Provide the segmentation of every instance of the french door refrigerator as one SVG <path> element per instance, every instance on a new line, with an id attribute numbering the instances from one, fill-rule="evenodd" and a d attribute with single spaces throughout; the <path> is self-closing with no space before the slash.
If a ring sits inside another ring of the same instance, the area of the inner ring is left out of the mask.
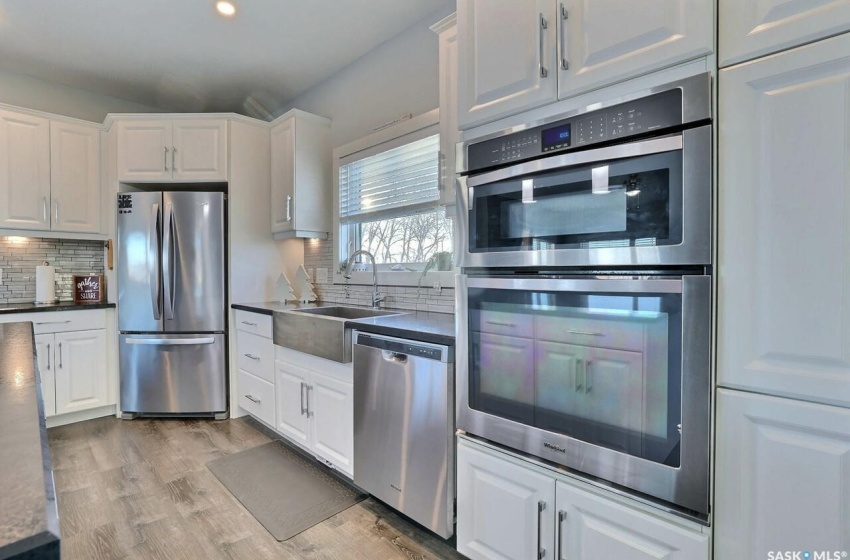
<path id="1" fill-rule="evenodd" d="M 208 192 L 134 192 L 118 194 L 118 301 L 121 410 L 126 415 L 188 415 L 225 417 L 227 412 L 226 357 L 225 230 L 224 194 Z"/>

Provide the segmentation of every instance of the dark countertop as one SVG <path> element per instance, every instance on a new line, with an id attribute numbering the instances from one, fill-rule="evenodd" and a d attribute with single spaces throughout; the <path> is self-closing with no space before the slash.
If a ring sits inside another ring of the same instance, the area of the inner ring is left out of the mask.
<path id="1" fill-rule="evenodd" d="M 60 311 L 66 311 L 88 309 L 114 308 L 116 304 L 107 302 L 101 303 L 93 303 L 77 304 L 72 301 L 60 301 L 55 303 L 42 304 L 32 303 L 16 303 L 0 304 L 0 314 L 41 312 Z"/>
<path id="2" fill-rule="evenodd" d="M 398 309 L 382 308 L 383 311 L 397 311 L 400 315 L 391 315 L 346 321 L 346 327 L 372 333 L 393 336 L 437 344 L 455 345 L 455 318 L 453 314 Z M 306 307 L 311 307 L 337 305 L 348 307 L 363 307 L 349 304 L 331 303 L 313 303 L 309 304 L 270 302 L 233 304 L 231 308 L 272 316 L 276 311 L 281 312 Z"/>
<path id="3" fill-rule="evenodd" d="M 0 451 L 0 549 L 0 559 L 20 558 L 35 559 L 59 558 L 59 524 L 40 384 L 37 370 L 32 322 L 0 323 Z"/>

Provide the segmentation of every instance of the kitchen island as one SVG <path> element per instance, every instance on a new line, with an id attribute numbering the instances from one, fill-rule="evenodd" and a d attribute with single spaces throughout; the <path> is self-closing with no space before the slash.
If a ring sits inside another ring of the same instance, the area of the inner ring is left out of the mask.
<path id="1" fill-rule="evenodd" d="M 60 552 L 59 524 L 49 449 L 45 425 L 44 410 L 37 367 L 32 322 L 0 323 L 0 560 L 13 559 L 58 559 Z"/>

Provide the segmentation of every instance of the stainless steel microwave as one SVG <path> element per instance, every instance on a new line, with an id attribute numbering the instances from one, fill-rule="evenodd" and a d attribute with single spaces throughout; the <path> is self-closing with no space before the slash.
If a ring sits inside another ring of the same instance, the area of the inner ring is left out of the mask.
<path id="1" fill-rule="evenodd" d="M 705 74 L 575 112 L 459 144 L 458 233 L 459 261 L 463 268 L 524 268 L 591 267 L 697 266 L 711 264 L 712 144 L 710 78 Z"/>

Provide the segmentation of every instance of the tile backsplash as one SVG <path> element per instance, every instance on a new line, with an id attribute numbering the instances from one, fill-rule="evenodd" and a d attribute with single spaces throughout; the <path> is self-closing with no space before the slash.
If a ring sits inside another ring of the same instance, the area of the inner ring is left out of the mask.
<path id="1" fill-rule="evenodd" d="M 327 240 L 305 239 L 304 256 L 305 268 L 312 275 L 314 288 L 321 302 L 366 305 L 371 305 L 372 285 L 356 285 L 333 284 L 333 272 L 339 267 L 334 265 L 333 250 L 333 238 L 331 234 Z M 379 286 L 379 291 L 388 297 L 382 305 L 391 308 L 450 313 L 454 313 L 455 290 L 451 288 L 443 288 L 439 293 L 431 287 L 433 282 L 426 276 L 422 283 L 422 287 Z M 321 283 L 317 281 L 316 268 L 325 268 L 328 272 L 327 282 Z"/>
<path id="2" fill-rule="evenodd" d="M 35 269 L 45 261 L 56 268 L 56 295 L 61 300 L 73 300 L 73 287 L 72 278 L 73 274 L 104 273 L 104 241 L 68 240 L 21 237 L 0 237 L 0 268 L 2 272 L 0 287 L 0 304 L 11 303 L 32 302 L 35 298 Z"/>

